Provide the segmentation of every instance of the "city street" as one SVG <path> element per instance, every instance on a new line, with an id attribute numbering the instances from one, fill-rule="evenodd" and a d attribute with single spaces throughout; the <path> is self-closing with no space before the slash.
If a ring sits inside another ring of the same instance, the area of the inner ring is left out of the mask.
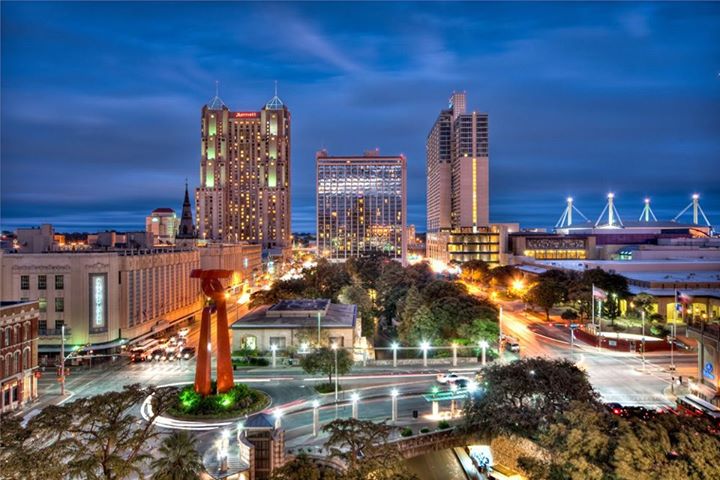
<path id="1" fill-rule="evenodd" d="M 415 365 L 375 366 L 369 361 L 367 367 L 357 366 L 339 381 L 345 390 L 339 393 L 339 405 L 334 405 L 334 393 L 319 395 L 312 388 L 313 383 L 328 380 L 323 377 L 309 377 L 298 367 L 267 367 L 238 369 L 235 373 L 235 381 L 247 383 L 269 394 L 272 399 L 271 409 L 292 405 L 283 417 L 289 445 L 296 439 L 308 442 L 307 435 L 311 432 L 312 414 L 310 402 L 316 399 L 321 403 L 320 416 L 321 422 L 350 415 L 349 399 L 351 391 L 359 394 L 359 417 L 376 420 L 389 419 L 391 410 L 389 393 L 394 388 L 399 391 L 398 410 L 399 424 L 429 422 L 422 416 L 431 414 L 431 404 L 420 396 L 436 385 L 435 374 L 451 369 L 471 375 L 479 369 L 479 364 L 471 363 L 453 369 L 449 364 L 423 366 L 419 358 Z M 576 341 L 571 350 L 567 328 L 555 327 L 525 314 L 517 304 L 506 304 L 503 318 L 503 332 L 519 340 L 521 357 L 536 356 L 571 359 L 588 372 L 591 381 L 604 401 L 652 408 L 673 405 L 666 394 L 673 375 L 668 371 L 669 353 L 648 353 L 644 369 L 640 355 L 620 352 L 598 351 L 596 347 Z M 97 365 L 92 368 L 72 367 L 66 385 L 67 394 L 64 400 L 59 399 L 59 385 L 52 371 L 48 370 L 39 381 L 40 400 L 25 412 L 36 412 L 44 405 L 119 389 L 125 384 L 158 385 L 188 383 L 194 380 L 195 359 L 167 362 L 128 363 L 124 357 L 113 362 Z M 676 375 L 691 376 L 696 368 L 696 354 L 684 352 L 675 354 Z M 197 324 L 188 335 L 190 345 L 197 344 Z M 503 361 L 511 361 L 519 356 L 515 353 L 503 352 Z M 449 401 L 440 404 L 441 411 L 450 409 Z M 418 420 L 411 417 L 414 410 L 418 411 Z"/>

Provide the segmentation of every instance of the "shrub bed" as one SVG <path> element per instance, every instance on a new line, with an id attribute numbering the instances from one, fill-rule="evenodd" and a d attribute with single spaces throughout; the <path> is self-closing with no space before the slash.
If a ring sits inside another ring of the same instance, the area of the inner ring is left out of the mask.
<path id="1" fill-rule="evenodd" d="M 319 383 L 321 384 L 316 384 L 314 388 L 319 393 L 331 393 L 335 391 L 335 384 L 333 383 Z M 338 385 L 338 391 L 342 391 L 343 390 L 342 385 Z"/>
<path id="2" fill-rule="evenodd" d="M 269 366 L 270 362 L 266 358 L 260 357 L 247 357 L 245 358 L 233 358 L 232 363 L 233 367 L 258 366 Z"/>
<path id="3" fill-rule="evenodd" d="M 189 419 L 199 418 L 212 419 L 219 419 L 235 417 L 252 413 L 263 409 L 269 405 L 270 401 L 269 397 L 261 391 L 249 388 L 246 384 L 237 384 L 227 392 L 220 394 L 215 393 L 204 397 L 194 391 L 194 385 L 189 385 L 179 390 L 176 404 L 168 409 L 168 414 L 173 417 Z M 216 386 L 213 381 L 212 391 L 216 391 Z"/>

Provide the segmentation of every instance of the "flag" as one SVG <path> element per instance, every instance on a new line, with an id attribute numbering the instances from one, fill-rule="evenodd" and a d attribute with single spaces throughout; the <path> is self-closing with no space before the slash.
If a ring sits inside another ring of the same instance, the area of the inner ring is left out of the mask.
<path id="1" fill-rule="evenodd" d="M 593 284 L 592 290 L 592 294 L 593 298 L 599 299 L 603 301 L 607 300 L 607 292 L 601 289 L 596 287 Z"/>
<path id="2" fill-rule="evenodd" d="M 686 293 L 676 290 L 676 295 L 678 302 L 685 304 L 688 304 L 692 302 L 693 298 L 693 297 Z"/>

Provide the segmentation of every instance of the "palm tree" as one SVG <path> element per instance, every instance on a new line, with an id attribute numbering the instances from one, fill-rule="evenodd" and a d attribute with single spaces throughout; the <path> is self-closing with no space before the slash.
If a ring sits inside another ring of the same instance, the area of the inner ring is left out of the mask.
<path id="1" fill-rule="evenodd" d="M 203 469 L 202 459 L 196 448 L 196 439 L 185 431 L 179 431 L 171 434 L 164 439 L 159 449 L 158 449 L 160 456 L 151 463 L 151 467 L 153 471 L 152 480 L 194 480 L 198 478 Z"/>

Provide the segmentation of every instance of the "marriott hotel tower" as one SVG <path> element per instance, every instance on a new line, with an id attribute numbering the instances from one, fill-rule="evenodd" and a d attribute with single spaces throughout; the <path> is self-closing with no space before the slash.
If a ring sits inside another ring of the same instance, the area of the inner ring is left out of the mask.
<path id="1" fill-rule="evenodd" d="M 196 191 L 197 227 L 199 239 L 227 242 L 244 241 L 261 244 L 264 252 L 279 252 L 291 246 L 290 199 L 290 112 L 276 94 L 260 111 L 231 111 L 217 95 L 201 110 L 201 147 L 200 186 Z"/>

